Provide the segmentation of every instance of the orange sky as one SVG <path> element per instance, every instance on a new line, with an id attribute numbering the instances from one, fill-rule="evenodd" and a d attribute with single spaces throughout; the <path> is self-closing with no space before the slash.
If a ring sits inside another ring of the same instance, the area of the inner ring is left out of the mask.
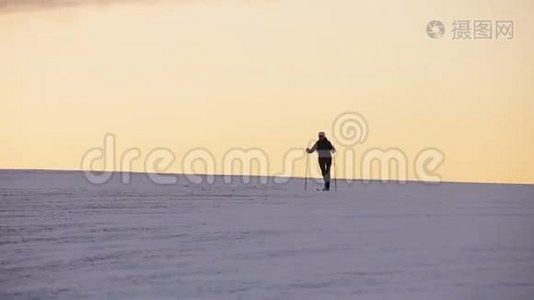
<path id="1" fill-rule="evenodd" d="M 446 157 L 438 172 L 444 180 L 455 181 L 534 183 L 534 85 L 534 38 L 533 31 L 534 3 L 530 1 L 381 1 L 328 1 L 320 0 L 260 1 L 224 1 L 160 1 L 150 4 L 137 1 L 106 5 L 78 5 L 45 9 L 10 6 L 0 13 L 0 168 L 79 169 L 82 156 L 89 148 L 101 146 L 106 133 L 115 134 L 119 151 L 136 146 L 145 155 L 157 146 L 172 149 L 179 161 L 167 171 L 182 172 L 179 160 L 190 148 L 201 147 L 210 150 L 219 163 L 227 149 L 257 147 L 266 152 L 272 165 L 270 174 L 279 173 L 285 153 L 293 147 L 306 147 L 320 129 L 330 134 L 335 117 L 347 111 L 359 112 L 367 120 L 369 127 L 368 139 L 354 149 L 359 156 L 368 149 L 396 147 L 405 153 L 411 166 L 418 152 L 429 147 L 438 148 Z M 452 40 L 449 32 L 440 40 L 430 39 L 425 32 L 425 25 L 434 18 L 444 21 L 448 31 L 454 19 L 514 20 L 515 37 L 511 40 Z M 340 156 L 338 163 L 339 174 L 346 174 L 345 163 Z M 304 162 L 300 160 L 294 175 L 302 176 Z M 140 161 L 133 169 L 144 170 Z M 416 178 L 410 169 L 409 179 Z"/>

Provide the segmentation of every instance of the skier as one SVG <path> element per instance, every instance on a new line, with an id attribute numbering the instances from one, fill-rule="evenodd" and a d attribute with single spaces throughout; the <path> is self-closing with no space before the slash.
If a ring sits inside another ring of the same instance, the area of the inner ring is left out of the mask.
<path id="1" fill-rule="evenodd" d="M 324 191 L 329 191 L 330 187 L 330 170 L 332 162 L 332 158 L 331 153 L 336 151 L 334 147 L 330 141 L 326 137 L 325 132 L 319 132 L 318 139 L 315 143 L 312 148 L 306 148 L 306 153 L 312 153 L 317 150 L 318 156 L 318 160 L 321 171 L 324 181 Z"/>

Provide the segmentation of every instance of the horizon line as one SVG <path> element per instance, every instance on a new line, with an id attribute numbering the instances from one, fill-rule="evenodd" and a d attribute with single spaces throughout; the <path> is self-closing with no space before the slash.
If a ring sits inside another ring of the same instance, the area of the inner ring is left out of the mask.
<path id="1" fill-rule="evenodd" d="M 7 171 L 19 171 L 62 172 L 102 172 L 121 173 L 146 174 L 160 174 L 184 176 L 188 175 L 199 176 L 210 176 L 221 177 L 225 176 L 238 177 L 244 177 L 246 176 L 252 178 L 263 177 L 272 178 L 270 179 L 279 178 L 300 179 L 304 181 L 305 177 L 299 176 L 266 175 L 247 175 L 225 174 L 216 173 L 212 174 L 201 174 L 183 173 L 163 172 L 131 171 L 116 171 L 94 170 L 72 169 L 61 169 L 39 168 L 8 168 L 0 167 L 0 172 Z M 343 181 L 361 182 L 365 181 L 370 182 L 377 182 L 386 184 L 391 183 L 403 184 L 412 183 L 418 183 L 431 185 L 435 185 L 444 183 L 455 184 L 480 184 L 503 185 L 521 185 L 534 186 L 534 182 L 530 183 L 524 182 L 494 182 L 472 181 L 461 181 L 445 180 L 433 182 L 429 182 L 418 180 L 412 180 L 408 179 L 403 182 L 399 182 L 399 180 L 388 180 L 384 181 L 380 179 L 344 178 L 336 178 L 336 180 Z M 308 177 L 308 179 L 320 179 L 320 177 Z"/>

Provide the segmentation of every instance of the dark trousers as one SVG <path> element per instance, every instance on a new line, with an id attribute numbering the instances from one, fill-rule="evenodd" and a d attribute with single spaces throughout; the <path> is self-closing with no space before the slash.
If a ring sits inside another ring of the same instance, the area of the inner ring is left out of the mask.
<path id="1" fill-rule="evenodd" d="M 318 162 L 319 160 L 319 164 L 324 181 L 325 185 L 325 187 L 324 185 L 325 190 L 329 190 L 330 186 L 330 171 L 332 162 L 332 158 L 330 157 L 319 157 Z"/>

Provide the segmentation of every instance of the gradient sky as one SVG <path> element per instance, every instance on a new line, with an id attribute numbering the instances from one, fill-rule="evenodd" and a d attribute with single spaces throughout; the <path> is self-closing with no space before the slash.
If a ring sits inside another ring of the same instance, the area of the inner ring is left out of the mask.
<path id="1" fill-rule="evenodd" d="M 289 0 L 271 1 L 0 1 L 0 168 L 79 169 L 82 156 L 90 147 L 101 146 L 105 133 L 115 134 L 119 151 L 137 146 L 144 154 L 159 146 L 174 150 L 178 162 L 168 171 L 181 172 L 179 159 L 192 147 L 208 148 L 218 160 L 232 147 L 258 147 L 266 151 L 272 164 L 271 174 L 280 171 L 284 154 L 288 149 L 307 146 L 320 129 L 330 134 L 333 120 L 341 113 L 354 110 L 364 116 L 369 124 L 368 140 L 355 148 L 359 155 L 367 149 L 396 147 L 405 152 L 411 164 L 416 154 L 427 146 L 437 148 L 446 155 L 438 171 L 444 180 L 455 181 L 534 183 L 534 17 L 534 1 L 422 1 Z M 452 40 L 449 31 L 443 39 L 431 40 L 425 33 L 426 24 L 433 19 L 443 20 L 448 31 L 454 19 L 514 20 L 514 40 Z M 304 175 L 302 160 L 295 175 Z M 136 163 L 135 170 L 143 170 L 142 163 Z"/>

